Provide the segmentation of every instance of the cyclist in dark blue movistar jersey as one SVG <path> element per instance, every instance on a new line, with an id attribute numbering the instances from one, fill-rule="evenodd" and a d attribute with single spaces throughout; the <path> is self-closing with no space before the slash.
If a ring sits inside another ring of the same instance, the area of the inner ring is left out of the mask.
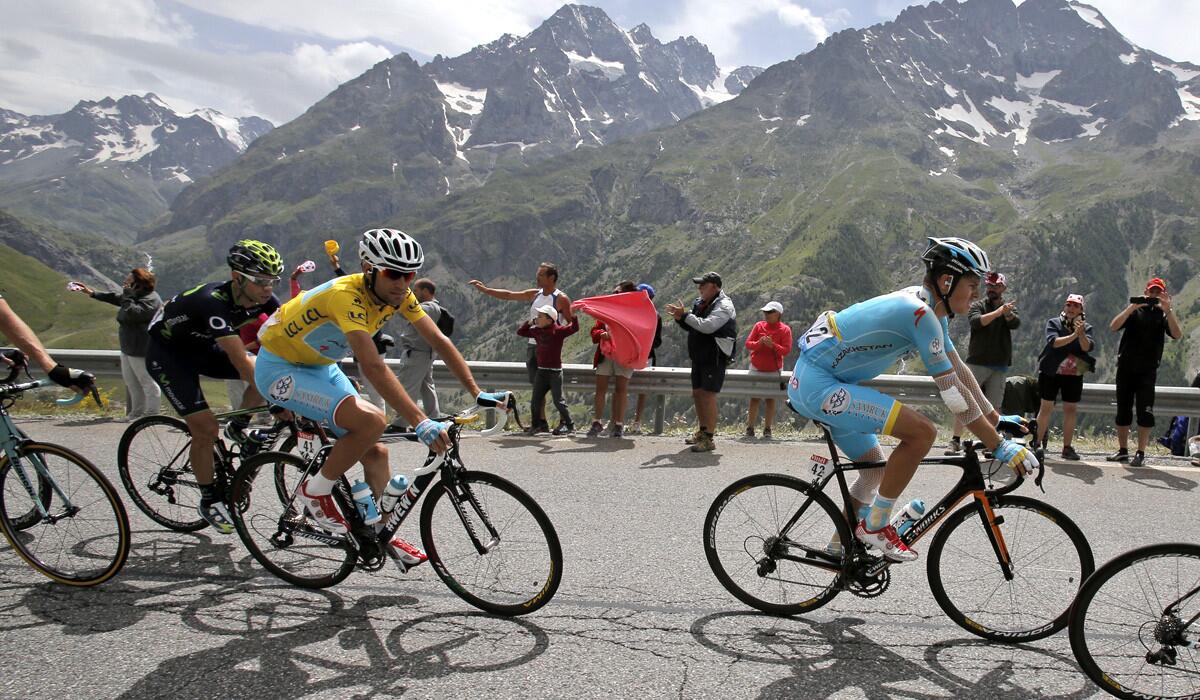
<path id="1" fill-rule="evenodd" d="M 923 284 L 867 300 L 839 312 L 826 311 L 799 339 L 801 353 L 789 384 L 789 403 L 802 415 L 829 425 L 836 445 L 854 461 L 883 461 L 877 434 L 889 435 L 901 439 L 882 469 L 863 470 L 850 491 L 864 517 L 855 530 L 856 537 L 893 561 L 913 561 L 918 555 L 907 548 L 888 523 L 891 509 L 936 438 L 936 426 L 926 417 L 881 392 L 858 384 L 887 370 L 896 360 L 913 351 L 919 354 L 948 408 L 1006 465 L 1018 471 L 1031 472 L 1038 464 L 1031 451 L 1016 441 L 1001 439 L 994 426 L 1002 419 L 958 355 L 948 333 L 948 321 L 955 313 L 966 313 L 984 275 L 990 270 L 987 255 L 977 245 L 960 238 L 931 238 L 922 258 L 927 269 Z M 1003 417 L 1020 423 L 1018 417 Z"/>
<path id="2" fill-rule="evenodd" d="M 187 424 L 191 435 L 190 458 L 193 471 L 201 490 L 200 515 L 220 532 L 227 534 L 233 532 L 233 523 L 213 484 L 213 449 L 220 427 L 203 394 L 200 384 L 200 376 L 222 379 L 241 379 L 249 384 L 240 409 L 264 405 L 265 401 L 254 387 L 254 356 L 248 353 L 238 331 L 239 327 L 258 320 L 260 314 L 274 312 L 280 305 L 272 290 L 279 281 L 284 263 L 273 247 L 259 241 L 241 240 L 231 248 L 227 258 L 231 271 L 231 280 L 201 285 L 177 295 L 163 306 L 150 325 L 146 364 L 152 378 L 161 386 L 164 395 Z M 244 441 L 246 419 L 230 421 L 229 437 Z"/>

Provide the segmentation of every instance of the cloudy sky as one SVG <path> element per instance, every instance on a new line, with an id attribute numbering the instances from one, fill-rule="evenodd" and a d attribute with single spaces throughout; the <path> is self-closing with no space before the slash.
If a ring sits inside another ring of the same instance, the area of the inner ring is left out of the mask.
<path id="1" fill-rule="evenodd" d="M 279 124 L 295 117 L 338 85 L 381 60 L 404 50 L 423 63 L 439 53 L 453 57 L 506 32 L 523 36 L 562 5 L 564 0 L 451 0 L 435 3 L 412 0 L 111 0 L 0 0 L 0 106 L 30 115 L 66 112 L 77 100 L 154 92 L 180 110 L 208 105 L 235 116 L 259 115 Z M 645 21 L 662 41 L 692 34 L 711 49 L 722 67 L 767 66 L 807 51 L 833 32 L 889 20 L 912 1 L 908 0 L 593 0 L 625 29 Z M 1194 38 L 1200 23 L 1200 0 L 1091 0 L 1133 43 L 1178 60 L 1200 63 L 1200 45 Z"/>

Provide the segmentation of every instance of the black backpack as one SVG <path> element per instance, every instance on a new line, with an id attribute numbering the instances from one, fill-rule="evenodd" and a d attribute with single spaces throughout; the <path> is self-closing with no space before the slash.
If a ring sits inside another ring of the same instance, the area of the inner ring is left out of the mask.
<path id="1" fill-rule="evenodd" d="M 449 337 L 453 335 L 455 323 L 455 318 L 447 308 L 439 304 L 440 314 L 436 322 L 437 326 L 444 336 Z"/>

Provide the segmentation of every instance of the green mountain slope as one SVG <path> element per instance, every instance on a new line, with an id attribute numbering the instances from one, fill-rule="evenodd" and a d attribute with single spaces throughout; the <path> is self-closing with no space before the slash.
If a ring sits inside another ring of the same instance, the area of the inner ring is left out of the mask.
<path id="1" fill-rule="evenodd" d="M 5 262 L 5 276 L 0 285 L 0 292 L 9 304 L 36 333 L 47 347 L 117 349 L 117 324 L 115 320 L 116 307 L 98 302 L 79 294 L 66 291 L 67 278 L 51 269 L 35 258 L 21 254 L 4 244 L 0 244 L 0 256 Z"/>

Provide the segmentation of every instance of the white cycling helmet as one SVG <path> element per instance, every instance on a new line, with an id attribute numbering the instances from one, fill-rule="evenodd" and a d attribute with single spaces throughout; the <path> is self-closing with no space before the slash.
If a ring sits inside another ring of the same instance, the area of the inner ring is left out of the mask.
<path id="1" fill-rule="evenodd" d="M 983 279 L 991 270 L 990 263 L 987 254 L 978 246 L 972 242 L 958 237 L 928 237 L 929 246 L 922 257 L 929 272 L 945 270 L 957 277 L 963 274 L 974 274 Z"/>
<path id="2" fill-rule="evenodd" d="M 397 229 L 380 228 L 368 230 L 364 233 L 359 245 L 359 256 L 361 261 L 367 263 L 373 267 L 396 270 L 404 272 L 415 272 L 423 265 L 424 257 L 421 245 L 409 235 Z"/>

